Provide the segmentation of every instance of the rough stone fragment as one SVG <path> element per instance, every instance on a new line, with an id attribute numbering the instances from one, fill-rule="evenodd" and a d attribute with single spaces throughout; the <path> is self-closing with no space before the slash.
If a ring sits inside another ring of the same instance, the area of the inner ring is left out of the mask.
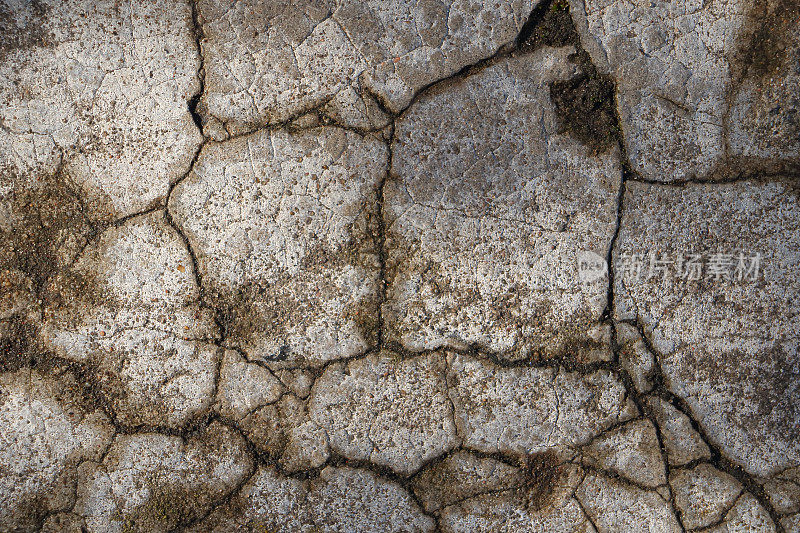
<path id="1" fill-rule="evenodd" d="M 220 370 L 217 394 L 217 409 L 222 416 L 230 417 L 236 420 L 241 420 L 258 408 L 278 401 L 285 390 L 281 382 L 267 369 L 256 364 L 246 361 L 244 357 L 233 350 L 226 350 Z"/>
<path id="2" fill-rule="evenodd" d="M 42 526 L 41 533 L 84 533 L 86 530 L 84 520 L 78 516 L 72 513 L 58 513 L 49 516 Z"/>
<path id="3" fill-rule="evenodd" d="M 330 127 L 295 133 L 284 131 L 263 131 L 221 143 L 210 143 L 204 148 L 192 173 L 176 187 L 170 201 L 170 212 L 186 233 L 196 255 L 203 283 L 218 308 L 224 310 L 229 344 L 242 348 L 250 359 L 297 364 L 319 365 L 329 360 L 360 355 L 375 344 L 379 264 L 374 239 L 378 186 L 386 172 L 387 148 L 380 139 Z"/>
<path id="4" fill-rule="evenodd" d="M 681 466 L 693 461 L 710 458 L 710 450 L 699 434 L 694 430 L 688 417 L 667 402 L 657 397 L 647 397 L 647 403 L 652 411 L 661 433 L 664 446 L 666 450 L 670 464 L 674 466 Z"/>
<path id="5" fill-rule="evenodd" d="M 281 466 L 284 472 L 291 473 L 299 471 L 307 471 L 322 466 L 330 456 L 330 444 L 326 431 L 310 419 L 299 425 L 287 429 L 287 442 L 280 460 Z"/>
<path id="6" fill-rule="evenodd" d="M 252 459 L 247 453 L 244 440 L 229 428 L 213 421 L 209 427 L 185 440 L 178 437 L 149 433 L 117 436 L 102 463 L 88 462 L 81 466 L 81 481 L 78 486 L 78 499 L 73 512 L 83 517 L 89 532 L 166 532 L 200 517 L 211 510 L 212 504 L 224 497 L 242 482 L 253 469 Z"/>
<path id="7" fill-rule="evenodd" d="M 69 508 L 75 501 L 76 470 L 83 461 L 98 460 L 111 442 L 113 431 L 108 419 L 84 394 L 81 384 L 70 374 L 48 376 L 27 367 L 17 371 L 0 374 L 0 529 L 6 531 L 33 531 L 48 513 Z"/>
<path id="8" fill-rule="evenodd" d="M 458 451 L 443 460 L 423 470 L 414 477 L 412 484 L 413 491 L 420 500 L 426 511 L 434 512 L 460 501 L 486 493 L 521 487 L 525 482 L 522 470 L 501 461 L 487 457 L 481 457 L 465 451 Z"/>
<path id="9" fill-rule="evenodd" d="M 199 60 L 191 28 L 191 11 L 188 3 L 169 4 L 153 0 L 128 2 L 72 0 L 64 1 L 46 0 L 39 2 L 4 2 L 2 18 L 15 28 L 3 28 L 0 56 L 0 172 L 21 175 L 52 173 L 59 165 L 88 197 L 105 199 L 115 218 L 138 212 L 164 199 L 170 183 L 185 173 L 201 140 L 186 103 L 199 88 L 197 74 Z"/>
<path id="10" fill-rule="evenodd" d="M 315 421 L 310 419 L 307 403 L 293 395 L 286 393 L 279 400 L 256 409 L 240 420 L 238 424 L 251 442 L 262 452 L 273 458 L 278 459 L 283 470 L 289 473 L 316 468 L 324 464 L 330 454 L 328 435 Z"/>
<path id="11" fill-rule="evenodd" d="M 210 117 L 222 122 L 228 131 L 236 133 L 258 125 L 281 122 L 315 107 L 347 125 L 363 128 L 378 127 L 386 123 L 386 118 L 375 103 L 379 100 L 394 113 L 405 108 L 420 89 L 492 54 L 515 39 L 534 6 L 532 0 L 500 0 L 491 3 L 479 0 L 409 1 L 305 0 L 288 5 L 274 1 L 244 0 L 231 5 L 218 0 L 202 0 L 199 4 L 205 38 L 202 46 L 206 69 L 204 102 Z"/>
<path id="12" fill-rule="evenodd" d="M 622 269 L 615 277 L 615 313 L 618 319 L 638 320 L 658 352 L 667 388 L 685 400 L 708 437 L 729 458 L 760 478 L 800 463 L 800 440 L 796 421 L 800 415 L 798 342 L 791 332 L 800 330 L 800 305 L 796 296 L 800 271 L 800 205 L 796 189 L 788 182 L 775 181 L 766 183 L 745 181 L 727 184 L 668 187 L 631 182 L 626 190 L 625 207 L 613 259 L 617 264 L 634 257 L 668 260 L 684 257 L 682 272 L 687 272 L 690 254 L 702 255 L 700 280 L 682 279 L 670 265 L 665 276 L 638 276 L 633 269 Z"/>
<path id="13" fill-rule="evenodd" d="M 660 447 L 655 428 L 651 422 L 646 420 L 635 420 L 601 435 L 582 450 L 590 464 L 595 464 L 606 470 L 610 470 L 633 482 L 648 488 L 655 488 L 666 483 L 665 465 L 662 459 Z"/>
<path id="14" fill-rule="evenodd" d="M 282 476 L 270 467 L 260 466 L 251 479 L 225 504 L 187 531 L 194 533 L 227 533 L 231 531 L 289 531 L 305 533 L 310 532 L 312 528 L 309 510 L 305 504 L 308 490 L 308 482 Z"/>
<path id="15" fill-rule="evenodd" d="M 787 514 L 800 512 L 800 468 L 793 468 L 785 471 L 781 472 L 773 478 L 764 482 L 764 488 L 767 495 L 776 512 L 780 514 Z"/>
<path id="16" fill-rule="evenodd" d="M 328 432 L 332 449 L 350 459 L 365 460 L 391 469 L 406 476 L 416 472 L 425 462 L 446 452 L 459 444 L 445 380 L 445 362 L 442 353 L 403 359 L 387 350 L 377 354 L 339 366 L 330 366 L 317 381 L 311 395 L 309 406 L 311 419 Z"/>
<path id="17" fill-rule="evenodd" d="M 670 476 L 670 484 L 674 492 L 676 506 L 680 513 L 681 520 L 685 528 L 692 529 L 706 527 L 720 522 L 725 514 L 732 508 L 736 501 L 742 493 L 742 487 L 733 477 L 720 471 L 708 464 L 702 464 L 694 468 L 673 470 Z"/>
<path id="18" fill-rule="evenodd" d="M 776 531 L 775 525 L 770 516 L 751 494 L 745 492 L 736 502 L 733 508 L 726 514 L 722 523 L 704 531 L 704 533 L 747 533 L 755 531 L 767 533 L 772 533 Z M 786 531 L 793 531 L 790 528 Z"/>
<path id="19" fill-rule="evenodd" d="M 214 389 L 214 375 L 219 349 L 211 343 L 218 332 L 209 311 L 201 307 L 190 256 L 181 238 L 167 223 L 163 212 L 157 211 L 127 220 L 123 225 L 110 228 L 88 246 L 72 267 L 49 280 L 47 290 L 62 297 L 53 299 L 44 310 L 41 336 L 44 346 L 59 356 L 88 365 L 102 395 L 112 407 L 117 422 L 127 425 L 181 426 L 211 406 Z M 75 279 L 92 281 L 77 288 Z"/>
<path id="20" fill-rule="evenodd" d="M 328 531 L 344 532 L 355 531 L 373 532 L 396 531 L 431 531 L 434 527 L 433 520 L 424 514 L 407 492 L 398 484 L 378 477 L 368 471 L 349 468 L 326 468 L 322 472 L 318 481 L 313 483 L 309 497 L 309 503 L 317 522 L 335 525 L 326 527 Z"/>
<path id="21" fill-rule="evenodd" d="M 617 197 L 622 172 L 615 149 L 599 155 L 565 134 L 558 134 L 558 122 L 550 97 L 549 83 L 574 76 L 577 66 L 568 60 L 573 48 L 545 49 L 502 61 L 458 82 L 437 87 L 420 98 L 398 122 L 393 149 L 391 176 L 385 189 L 388 301 L 384 309 L 388 337 L 413 350 L 476 345 L 508 359 L 520 359 L 530 354 L 559 355 L 598 347 L 589 333 L 594 332 L 606 303 L 607 285 L 605 276 L 591 283 L 580 283 L 577 256 L 586 251 L 605 257 L 615 230 Z M 464 120 L 465 115 L 476 116 L 479 120 Z"/>
<path id="22" fill-rule="evenodd" d="M 589 474 L 577 489 L 576 496 L 600 532 L 615 532 L 624 533 L 628 532 L 655 531 L 666 533 L 682 531 L 676 517 L 671 508 L 670 503 L 656 492 L 645 491 L 628 484 L 596 474 Z"/>
<path id="23" fill-rule="evenodd" d="M 623 385 L 606 371 L 598 371 L 584 376 L 578 373 L 560 372 L 547 368 L 503 368 L 490 363 L 456 354 L 448 355 L 450 393 L 455 409 L 456 424 L 466 446 L 485 452 L 508 452 L 525 455 L 541 452 L 554 447 L 570 447 L 584 444 L 609 427 L 632 417 Z"/>
<path id="24" fill-rule="evenodd" d="M 793 533 L 799 531 L 800 531 L 800 513 L 798 513 L 793 515 L 785 517 L 781 519 L 781 523 L 785 531 Z"/>
<path id="25" fill-rule="evenodd" d="M 424 514 L 405 491 L 395 483 L 378 477 L 367 471 L 348 468 L 325 467 L 319 477 L 311 481 L 301 481 L 279 475 L 271 468 L 261 467 L 257 472 L 231 500 L 188 531 L 197 532 L 223 533 L 234 530 L 276 531 L 343 533 L 355 531 L 367 533 L 399 532 L 431 532 L 434 528 L 433 520 Z"/>
<path id="26" fill-rule="evenodd" d="M 595 533 L 594 529 L 575 498 L 570 497 L 571 489 L 565 486 L 565 490 L 560 488 L 552 501 L 545 506 L 538 508 L 526 504 L 525 500 L 517 495 L 507 492 L 482 496 L 465 501 L 444 509 L 441 514 L 440 522 L 443 532 L 450 533 L 543 533 L 549 532 L 570 533 Z"/>
<path id="27" fill-rule="evenodd" d="M 798 81 L 797 59 L 800 55 L 798 5 L 793 0 L 715 0 L 699 3 L 639 2 L 627 0 L 571 0 L 571 9 L 584 46 L 601 72 L 611 74 L 617 83 L 617 100 L 627 151 L 634 170 L 647 179 L 665 182 L 733 175 L 750 170 L 776 171 L 797 164 L 800 153 L 800 137 L 798 133 L 798 99 L 793 89 Z"/>

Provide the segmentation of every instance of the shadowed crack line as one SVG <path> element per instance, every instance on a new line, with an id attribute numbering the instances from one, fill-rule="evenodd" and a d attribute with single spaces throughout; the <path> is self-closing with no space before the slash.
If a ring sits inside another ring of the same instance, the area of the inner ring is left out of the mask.
<path id="1" fill-rule="evenodd" d="M 769 515 L 779 533 L 785 533 L 785 529 L 780 521 L 780 516 L 773 505 L 763 486 L 740 466 L 725 456 L 719 446 L 715 444 L 703 427 L 695 417 L 688 403 L 667 388 L 660 365 L 661 359 L 651 340 L 646 334 L 644 329 L 638 321 L 624 321 L 637 328 L 645 346 L 655 357 L 656 361 L 655 374 L 653 380 L 654 386 L 650 394 L 657 396 L 667 402 L 680 412 L 687 417 L 692 428 L 700 437 L 711 453 L 711 458 L 697 461 L 699 463 L 709 463 L 719 470 L 732 476 L 753 496 Z M 642 395 L 634 388 L 631 389 L 634 400 L 653 423 L 660 432 L 660 427 L 655 418 L 648 409 Z M 625 387 L 633 387 L 633 381 L 624 369 L 619 369 L 620 374 L 627 382 Z M 619 348 L 614 338 L 615 351 Z"/>

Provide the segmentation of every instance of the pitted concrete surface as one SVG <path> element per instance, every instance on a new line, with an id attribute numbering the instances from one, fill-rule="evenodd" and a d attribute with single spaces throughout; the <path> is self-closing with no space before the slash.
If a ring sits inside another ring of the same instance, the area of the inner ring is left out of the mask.
<path id="1" fill-rule="evenodd" d="M 800 531 L 800 240 L 798 84 L 800 77 L 800 9 L 794 0 L 717 0 L 690 2 L 612 0 L 230 1 L 110 1 L 0 0 L 0 531 L 27 532 L 663 532 Z"/>

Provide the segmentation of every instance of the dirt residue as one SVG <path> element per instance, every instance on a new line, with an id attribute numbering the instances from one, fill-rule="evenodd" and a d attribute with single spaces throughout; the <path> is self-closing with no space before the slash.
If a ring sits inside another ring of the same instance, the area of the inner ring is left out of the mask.
<path id="1" fill-rule="evenodd" d="M 557 47 L 572 45 L 577 52 L 570 58 L 578 65 L 578 75 L 568 80 L 561 80 L 550 83 L 550 96 L 554 106 L 559 125 L 559 133 L 569 135 L 592 148 L 595 153 L 602 153 L 618 143 L 619 129 L 614 109 L 615 86 L 610 77 L 599 74 L 581 45 L 579 36 L 569 11 L 569 3 L 565 0 L 544 1 L 536 7 L 521 32 L 517 43 L 521 53 L 529 53 L 544 46 Z"/>
<path id="2" fill-rule="evenodd" d="M 532 509 L 540 509 L 546 506 L 551 500 L 554 493 L 563 474 L 563 468 L 554 451 L 550 450 L 529 455 L 524 460 L 523 468 L 525 476 L 523 489 L 527 503 Z"/>
<path id="3" fill-rule="evenodd" d="M 31 281 L 33 289 L 37 295 L 41 296 L 46 284 L 56 273 L 65 269 L 74 260 L 96 228 L 80 195 L 77 187 L 73 186 L 61 170 L 54 174 L 35 178 L 25 178 L 11 175 L 10 180 L 13 185 L 9 193 L 0 200 L 5 208 L 0 219 L 0 237 L 5 244 L 0 251 L 0 269 L 18 271 Z"/>
<path id="4" fill-rule="evenodd" d="M 301 263 L 300 273 L 292 275 L 282 271 L 269 279 L 254 280 L 237 287 L 218 286 L 210 284 L 208 295 L 223 327 L 224 337 L 230 341 L 230 345 L 251 352 L 259 344 L 266 342 L 272 345 L 271 353 L 262 355 L 264 360 L 275 362 L 287 361 L 292 363 L 307 362 L 300 354 L 294 353 L 291 338 L 313 325 L 325 310 L 326 302 L 347 296 L 331 276 L 352 266 L 369 274 L 379 269 L 370 239 L 363 237 L 338 250 L 331 250 L 319 245 L 308 251 Z M 340 318 L 343 323 L 354 323 L 365 342 L 372 346 L 378 342 L 378 298 L 376 293 L 374 297 L 349 302 Z"/>
<path id="5" fill-rule="evenodd" d="M 64 376 L 73 391 L 69 395 L 88 412 L 98 407 L 98 400 L 90 389 L 93 373 L 89 366 L 65 360 L 50 352 L 41 341 L 39 332 L 43 321 L 53 312 L 91 309 L 104 299 L 96 275 L 75 270 L 72 266 L 88 242 L 107 222 L 97 213 L 109 213 L 104 203 L 89 204 L 63 171 L 41 176 L 19 176 L 6 169 L 0 171 L 7 188 L 0 198 L 0 238 L 3 242 L 0 253 L 0 372 L 11 372 L 27 366 L 46 375 Z"/>
<path id="6" fill-rule="evenodd" d="M 744 21 L 735 52 L 731 62 L 734 79 L 740 81 L 746 78 L 766 79 L 779 74 L 786 70 L 790 61 L 798 55 L 797 51 L 799 47 L 796 41 L 797 28 L 800 23 L 800 3 L 795 0 L 755 0 L 751 6 Z"/>
<path id="7" fill-rule="evenodd" d="M 3 170 L 4 177 L 11 185 L 0 200 L 0 238 L 4 244 L 0 250 L 0 305 L 4 320 L 10 321 L 2 335 L 6 353 L 26 349 L 31 342 L 33 322 L 44 318 L 44 309 L 79 303 L 89 305 L 100 296 L 97 282 L 90 274 L 73 271 L 72 265 L 92 237 L 108 222 L 98 213 L 110 213 L 98 205 L 90 205 L 82 198 L 80 190 L 72 183 L 62 170 L 40 177 L 22 177 Z M 16 335 L 17 339 L 8 339 L 7 333 Z"/>
<path id="8" fill-rule="evenodd" d="M 518 41 L 519 48 L 524 52 L 530 52 L 543 46 L 558 47 L 569 45 L 579 45 L 579 36 L 576 30 L 569 12 L 569 6 L 567 0 L 553 0 L 540 3 L 533 11 L 528 21 L 521 31 Z"/>
<path id="9" fill-rule="evenodd" d="M 559 122 L 559 133 L 569 134 L 598 152 L 602 152 L 616 144 L 618 129 L 613 107 L 614 97 L 614 84 L 608 77 L 599 75 L 592 65 L 591 68 L 583 68 L 581 74 L 569 80 L 553 82 L 550 86 L 550 94 Z"/>
<path id="10" fill-rule="evenodd" d="M 51 37 L 48 27 L 48 15 L 49 7 L 37 0 L 32 0 L 28 2 L 20 2 L 18 6 L 9 6 L 5 1 L 0 1 L 0 60 L 4 60 L 9 52 L 26 49 L 35 46 L 45 46 L 51 43 Z"/>

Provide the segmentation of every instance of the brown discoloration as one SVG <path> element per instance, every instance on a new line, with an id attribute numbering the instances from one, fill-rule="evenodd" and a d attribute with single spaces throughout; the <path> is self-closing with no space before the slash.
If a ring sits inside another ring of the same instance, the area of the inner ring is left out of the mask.
<path id="1" fill-rule="evenodd" d="M 0 238 L 5 243 L 0 252 L 0 268 L 4 270 L 18 270 L 31 280 L 35 293 L 40 296 L 48 281 L 58 272 L 66 269 L 74 260 L 85 245 L 89 237 L 98 231 L 103 217 L 90 218 L 92 212 L 101 212 L 100 206 L 87 204 L 81 197 L 81 191 L 73 184 L 62 169 L 53 174 L 37 177 L 25 177 L 3 172 L 12 185 L 11 190 L 2 200 L 7 214 L 0 222 Z"/>
<path id="2" fill-rule="evenodd" d="M 38 0 L 32 0 L 28 2 L 21 2 L 22 6 L 9 6 L 6 1 L 0 0 L 0 60 L 4 60 L 9 54 L 17 50 L 22 50 L 36 46 L 46 46 L 50 44 L 52 37 L 48 28 L 49 12 L 50 8 Z"/>
<path id="3" fill-rule="evenodd" d="M 53 174 L 37 177 L 26 177 L 5 173 L 4 178 L 11 182 L 10 192 L 1 199 L 3 210 L 0 220 L 0 239 L 4 244 L 0 250 L 0 271 L 3 281 L 0 285 L 0 298 L 6 308 L 12 308 L 23 299 L 25 291 L 31 304 L 40 305 L 42 310 L 52 305 L 58 307 L 73 301 L 87 302 L 99 298 L 96 279 L 91 275 L 73 270 L 72 265 L 91 238 L 110 222 L 110 213 L 104 201 L 88 202 L 82 198 L 82 191 L 74 185 L 62 169 Z"/>
<path id="4" fill-rule="evenodd" d="M 106 201 L 88 202 L 63 170 L 41 176 L 22 176 L 3 170 L 3 179 L 10 183 L 9 192 L 0 199 L 0 235 L 3 245 L 0 249 L 0 304 L 5 315 L 0 321 L 0 372 L 7 372 L 29 367 L 48 375 L 68 375 L 69 393 L 65 398 L 72 398 L 88 412 L 105 403 L 95 396 L 90 387 L 95 374 L 90 365 L 67 361 L 49 351 L 41 341 L 39 332 L 43 321 L 55 313 L 66 316 L 85 313 L 107 299 L 95 273 L 78 271 L 73 265 L 89 240 L 111 221 Z"/>
<path id="5" fill-rule="evenodd" d="M 685 369 L 681 371 L 688 374 L 687 369 L 691 369 L 691 374 L 722 390 L 732 384 L 742 383 L 738 388 L 737 402 L 754 407 L 755 414 L 735 413 L 731 421 L 743 428 L 757 429 L 759 426 L 767 428 L 769 432 L 787 442 L 797 441 L 800 437 L 800 407 L 795 393 L 800 377 L 800 372 L 797 368 L 797 356 L 778 345 L 755 354 L 748 353 L 738 350 L 720 353 L 701 353 L 686 351 Z"/>
<path id="6" fill-rule="evenodd" d="M 154 531 L 168 531 L 187 521 L 185 514 L 185 507 L 187 502 L 193 502 L 196 498 L 190 492 L 179 487 L 174 487 L 151 484 L 151 495 L 149 499 L 122 520 L 122 533 L 144 533 Z"/>
<path id="7" fill-rule="evenodd" d="M 526 474 L 524 470 L 508 463 L 500 458 L 477 455 L 466 451 L 458 451 L 440 461 L 435 461 L 420 472 L 412 479 L 411 488 L 428 512 L 435 513 L 450 505 L 486 494 L 493 494 L 505 492 L 513 493 L 523 486 Z"/>
<path id="8" fill-rule="evenodd" d="M 18 370 L 24 366 L 30 365 L 33 354 L 31 347 L 31 343 L 35 342 L 36 334 L 36 328 L 31 324 L 18 316 L 14 316 L 0 325 L 0 372 L 12 372 Z"/>
<path id="9" fill-rule="evenodd" d="M 800 4 L 795 0 L 754 0 L 742 25 L 743 29 L 739 36 L 737 49 L 731 61 L 734 80 L 741 80 L 748 77 L 765 79 L 781 74 L 789 65 L 792 49 L 797 47 L 793 30 L 797 26 L 800 19 Z"/>
<path id="10" fill-rule="evenodd" d="M 554 451 L 548 450 L 543 452 L 532 454 L 525 457 L 523 462 L 524 476 L 523 495 L 528 505 L 536 510 L 543 508 L 549 504 L 564 473 L 564 468 Z"/>
<path id="11" fill-rule="evenodd" d="M 225 329 L 225 336 L 233 347 L 250 348 L 262 339 L 269 338 L 275 345 L 275 350 L 263 358 L 276 362 L 291 360 L 296 361 L 289 338 L 290 330 L 310 326 L 319 315 L 322 300 L 336 297 L 340 290 L 329 280 L 320 281 L 316 272 L 339 272 L 349 266 L 361 268 L 368 272 L 377 270 L 377 265 L 369 265 L 376 260 L 370 249 L 371 239 L 359 238 L 352 240 L 351 245 L 341 250 L 333 251 L 318 247 L 309 252 L 301 264 L 301 271 L 313 274 L 306 279 L 300 276 L 283 273 L 275 277 L 251 282 L 235 290 L 214 287 L 210 294 L 216 308 L 220 310 L 220 317 Z M 377 297 L 347 307 L 341 318 L 344 322 L 354 321 L 364 339 L 370 345 L 377 344 L 378 304 Z"/>
<path id="12" fill-rule="evenodd" d="M 80 190 L 62 169 L 53 174 L 36 177 L 24 177 L 8 173 L 4 176 L 12 185 L 8 194 L 0 200 L 3 210 L 0 220 L 0 238 L 4 244 L 0 251 L 0 272 L 3 281 L 0 285 L 0 299 L 6 308 L 20 307 L 26 297 L 30 305 L 16 311 L 20 314 L 32 311 L 31 307 L 39 306 L 38 312 L 45 314 L 48 308 L 74 307 L 77 303 L 93 307 L 101 297 L 96 276 L 75 270 L 72 266 L 91 238 L 111 222 L 110 210 L 105 200 L 87 201 Z"/>

